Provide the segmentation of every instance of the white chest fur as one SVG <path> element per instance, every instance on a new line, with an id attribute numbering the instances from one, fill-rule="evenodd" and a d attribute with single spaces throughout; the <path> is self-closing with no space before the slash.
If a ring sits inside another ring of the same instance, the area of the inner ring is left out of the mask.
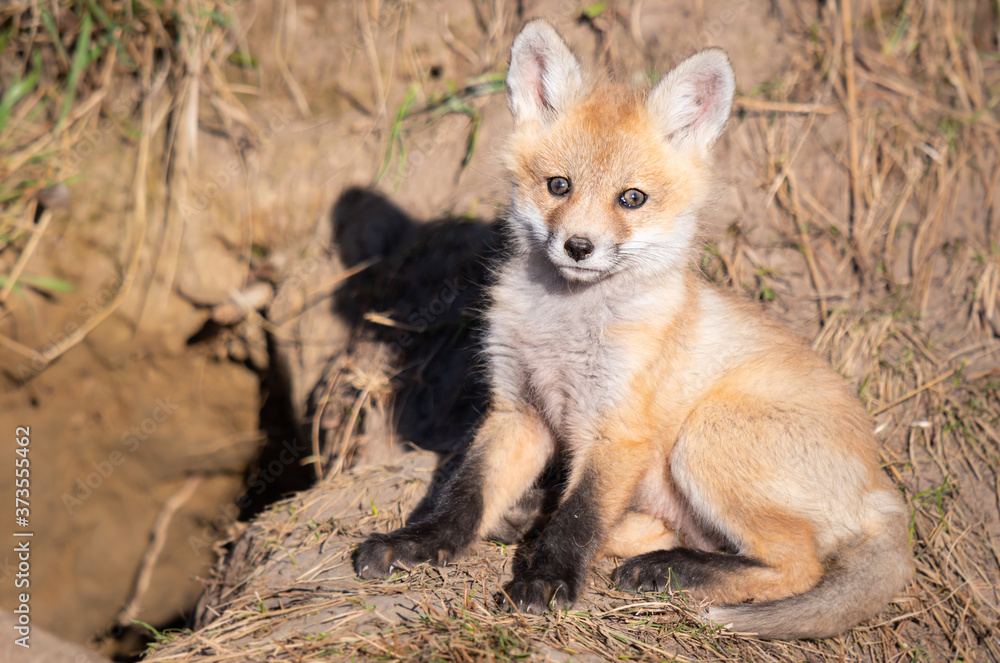
<path id="1" fill-rule="evenodd" d="M 637 366 L 636 358 L 630 355 L 624 338 L 612 328 L 649 315 L 649 306 L 659 305 L 645 293 L 636 296 L 634 286 L 621 293 L 622 284 L 602 283 L 580 287 L 557 278 L 548 280 L 525 262 L 508 264 L 494 290 L 486 344 L 495 395 L 514 401 L 526 401 L 540 411 L 561 441 L 571 446 L 585 443 L 597 434 L 597 425 L 603 415 L 620 403 Z"/>

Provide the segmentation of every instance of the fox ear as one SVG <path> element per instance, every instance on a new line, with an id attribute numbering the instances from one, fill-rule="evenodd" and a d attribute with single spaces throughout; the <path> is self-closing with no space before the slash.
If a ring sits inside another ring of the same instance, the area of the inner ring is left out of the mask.
<path id="1" fill-rule="evenodd" d="M 706 150 L 713 145 L 725 128 L 734 99 L 735 81 L 733 69 L 726 53 L 717 47 L 700 52 L 688 58 L 670 72 L 651 92 L 646 102 L 647 108 L 658 121 L 661 128 L 672 144 L 681 149 L 695 148 Z"/>
<path id="2" fill-rule="evenodd" d="M 562 38 L 548 22 L 542 19 L 536 19 L 527 23 L 515 39 L 511 49 L 511 59 L 507 78 L 508 100 L 516 125 L 531 120 L 545 123 L 553 120 L 563 113 L 582 91 L 583 81 L 579 63 Z"/>

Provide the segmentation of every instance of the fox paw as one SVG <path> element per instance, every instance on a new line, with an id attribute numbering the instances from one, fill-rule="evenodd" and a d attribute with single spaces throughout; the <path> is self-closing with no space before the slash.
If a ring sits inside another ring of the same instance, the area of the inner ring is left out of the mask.
<path id="1" fill-rule="evenodd" d="M 567 608 L 574 602 L 576 593 L 567 582 L 560 580 L 536 579 L 515 579 L 505 585 L 503 592 L 497 594 L 496 601 L 501 608 L 506 610 L 532 614 L 541 614 L 547 610 L 561 610 Z"/>
<path id="2" fill-rule="evenodd" d="M 613 573 L 612 579 L 615 584 L 625 590 L 645 592 L 661 592 L 668 588 L 678 589 L 678 578 L 672 568 L 670 556 L 662 552 L 654 552 L 630 558 L 621 564 Z"/>
<path id="3" fill-rule="evenodd" d="M 454 558 L 456 551 L 437 544 L 431 537 L 410 536 L 395 532 L 387 534 L 373 534 L 359 546 L 354 558 L 354 570 L 361 579 L 372 579 L 385 578 L 400 570 L 407 571 L 414 565 L 424 562 L 430 562 L 440 566 L 445 566 Z"/>
<path id="4" fill-rule="evenodd" d="M 763 566 L 761 562 L 745 555 L 702 551 L 682 548 L 645 553 L 626 560 L 613 574 L 613 581 L 620 587 L 627 590 L 660 592 L 666 589 L 682 589 L 696 592 L 724 584 L 736 575 L 751 568 Z"/>
<path id="5" fill-rule="evenodd" d="M 354 569 L 358 576 L 364 579 L 373 579 L 389 577 L 396 569 L 405 569 L 407 565 L 400 558 L 399 546 L 393 542 L 391 535 L 376 534 L 371 536 L 360 545 L 354 557 Z"/>

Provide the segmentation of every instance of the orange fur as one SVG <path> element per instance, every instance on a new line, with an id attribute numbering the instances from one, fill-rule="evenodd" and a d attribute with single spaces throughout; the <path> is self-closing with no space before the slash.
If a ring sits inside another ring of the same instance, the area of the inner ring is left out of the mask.
<path id="1" fill-rule="evenodd" d="M 555 451 L 555 445 L 550 432 L 535 413 L 524 408 L 494 406 L 482 424 L 473 443 L 471 456 L 483 464 L 483 486 L 484 506 L 482 522 L 479 528 L 480 537 L 491 531 L 512 503 L 533 483 Z"/>
<path id="2" fill-rule="evenodd" d="M 661 589 L 671 583 L 712 604 L 708 619 L 771 637 L 813 637 L 836 634 L 879 611 L 907 580 L 912 568 L 902 501 L 878 465 L 870 421 L 846 383 L 796 337 L 757 308 L 703 282 L 692 269 L 698 215 L 711 191 L 709 149 L 725 128 L 735 88 L 731 66 L 720 50 L 703 51 L 682 63 L 651 90 L 586 85 L 575 58 L 550 25 L 535 20 L 514 41 L 508 84 L 515 125 L 507 163 L 514 185 L 509 216 L 516 246 L 493 288 L 485 345 L 494 400 L 462 467 L 432 516 L 395 533 L 375 536 L 360 548 L 356 568 L 365 578 L 385 573 L 396 561 L 445 560 L 469 544 L 470 522 L 483 535 L 524 495 L 552 457 L 559 456 L 570 471 L 561 502 L 503 596 L 519 610 L 534 612 L 573 603 L 597 555 L 633 555 L 615 571 L 618 582 L 629 589 Z"/>
<path id="3" fill-rule="evenodd" d="M 676 547 L 680 543 L 677 534 L 666 526 L 663 520 L 640 512 L 629 511 L 608 531 L 602 554 L 608 557 L 626 558 L 657 550 Z"/>

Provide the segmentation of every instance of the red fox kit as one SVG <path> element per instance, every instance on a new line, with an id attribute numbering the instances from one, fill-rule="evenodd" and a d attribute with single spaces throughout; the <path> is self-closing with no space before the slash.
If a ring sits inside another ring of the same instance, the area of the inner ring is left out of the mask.
<path id="1" fill-rule="evenodd" d="M 688 58 L 650 90 L 587 85 L 575 56 L 548 22 L 530 21 L 513 43 L 507 85 L 515 126 L 507 164 L 514 184 L 509 219 L 516 247 L 493 289 L 485 343 L 492 402 L 463 463 L 429 514 L 389 534 L 374 534 L 359 547 L 354 567 L 362 578 L 386 577 L 397 567 L 424 561 L 445 565 L 497 526 L 508 510 L 530 490 L 553 457 L 563 458 L 570 474 L 558 508 L 535 543 L 527 562 L 504 587 L 504 605 L 532 613 L 570 605 L 581 593 L 591 564 L 602 554 L 624 558 L 613 578 L 620 587 L 641 592 L 678 588 L 711 603 L 706 616 L 715 623 L 773 638 L 834 636 L 880 611 L 912 574 L 904 504 L 878 465 L 870 420 L 844 381 L 791 334 L 756 308 L 700 280 L 689 266 L 696 249 L 697 215 L 709 196 L 710 148 L 724 130 L 734 98 L 734 75 L 726 54 L 714 48 Z"/>

